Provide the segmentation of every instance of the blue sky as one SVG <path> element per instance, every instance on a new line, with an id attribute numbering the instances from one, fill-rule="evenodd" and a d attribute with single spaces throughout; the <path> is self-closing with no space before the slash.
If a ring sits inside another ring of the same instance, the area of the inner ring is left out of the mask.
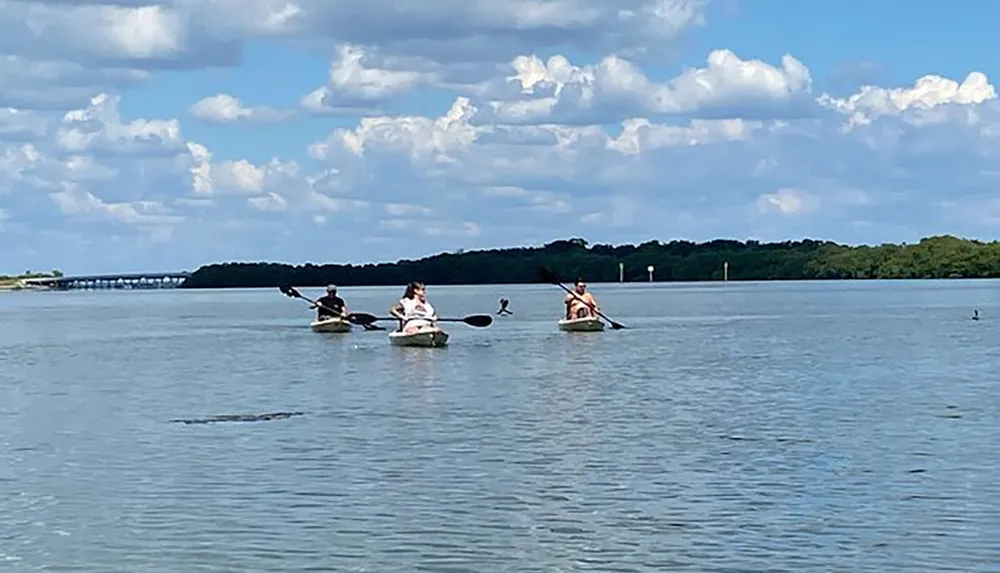
<path id="1" fill-rule="evenodd" d="M 415 5 L 375 0 L 360 4 L 313 0 L 139 0 L 114 6 L 54 1 L 0 3 L 0 241 L 0 274 L 55 267 L 71 273 L 189 269 L 217 261 L 358 262 L 393 260 L 461 249 L 537 244 L 571 236 L 612 243 L 675 239 L 828 239 L 851 243 L 900 242 L 942 232 L 990 240 L 997 236 L 1000 112 L 991 80 L 998 72 L 989 28 L 1000 9 L 987 3 L 953 9 L 891 1 L 878 3 L 717 0 L 514 0 L 498 3 L 429 0 Z"/>

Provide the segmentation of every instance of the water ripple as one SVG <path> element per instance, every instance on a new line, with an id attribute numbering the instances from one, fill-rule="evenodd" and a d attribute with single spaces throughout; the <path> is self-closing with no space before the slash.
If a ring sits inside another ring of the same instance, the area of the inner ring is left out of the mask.
<path id="1" fill-rule="evenodd" d="M 309 331 L 301 308 L 260 292 L 75 294 L 30 298 L 0 314 L 0 554 L 0 571 L 219 571 L 537 572 L 994 571 L 1000 569 L 1000 485 L 1000 402 L 996 326 L 947 319 L 959 297 L 973 296 L 983 312 L 1000 297 L 986 287 L 948 286 L 941 292 L 897 287 L 738 285 L 731 288 L 660 290 L 643 286 L 641 290 L 607 288 L 600 300 L 629 330 L 576 336 L 556 331 L 553 317 L 562 294 L 534 287 L 503 287 L 519 311 L 486 330 L 452 327 L 452 345 L 444 351 L 390 348 L 382 332 L 319 337 Z M 434 294 L 442 312 L 472 315 L 497 298 L 485 287 Z M 366 288 L 350 295 L 352 308 L 382 308 L 399 293 Z M 43 327 L 46 316 L 59 317 L 66 328 Z"/>

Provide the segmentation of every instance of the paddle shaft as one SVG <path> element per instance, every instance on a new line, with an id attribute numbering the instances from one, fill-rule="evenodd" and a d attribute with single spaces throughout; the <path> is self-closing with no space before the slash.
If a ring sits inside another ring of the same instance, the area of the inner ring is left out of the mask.
<path id="1" fill-rule="evenodd" d="M 453 319 L 433 317 L 412 317 L 403 319 L 399 317 L 393 317 L 386 320 L 399 320 L 404 324 L 408 323 L 412 321 L 416 321 L 421 320 L 433 323 L 436 322 L 452 322 L 461 321 L 464 319 Z"/>
<path id="2" fill-rule="evenodd" d="M 484 319 L 482 325 L 475 319 L 480 318 L 485 315 L 475 315 L 462 318 L 418 317 L 402 318 L 397 316 L 385 317 L 373 317 L 375 321 L 384 320 L 393 320 L 400 321 L 404 324 L 416 320 L 424 320 L 430 322 L 461 322 L 474 327 L 484 327 L 490 325 L 487 323 L 492 321 L 491 317 L 487 317 L 488 321 Z"/>
<path id="3" fill-rule="evenodd" d="M 328 310 L 336 316 L 343 318 L 344 316 L 342 311 L 339 315 L 333 309 L 322 304 L 317 301 L 312 300 L 306 297 L 302 296 L 304 300 L 318 307 Z"/>

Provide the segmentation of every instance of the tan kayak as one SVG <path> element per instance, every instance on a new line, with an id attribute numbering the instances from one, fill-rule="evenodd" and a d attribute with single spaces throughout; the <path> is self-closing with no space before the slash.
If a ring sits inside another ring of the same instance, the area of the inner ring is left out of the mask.
<path id="1" fill-rule="evenodd" d="M 388 334 L 390 343 L 395 346 L 418 347 L 427 347 L 429 348 L 446 346 L 449 338 L 448 333 L 437 327 L 423 328 L 411 333 L 399 331 L 393 331 Z"/>
<path id="2" fill-rule="evenodd" d="M 558 326 L 560 330 L 568 332 L 599 332 L 605 330 L 605 323 L 598 318 L 588 317 L 583 318 L 569 319 L 562 319 L 558 321 Z"/>
<path id="3" fill-rule="evenodd" d="M 352 324 L 349 322 L 340 318 L 325 318 L 322 320 L 317 320 L 312 322 L 310 326 L 314 332 L 331 333 L 345 333 L 350 332 L 352 328 Z"/>

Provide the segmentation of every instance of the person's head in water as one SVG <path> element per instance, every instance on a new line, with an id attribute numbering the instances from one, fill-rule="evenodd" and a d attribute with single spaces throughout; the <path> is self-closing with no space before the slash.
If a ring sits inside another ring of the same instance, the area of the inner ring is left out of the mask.
<path id="1" fill-rule="evenodd" d="M 331 296 L 335 296 L 337 292 L 337 286 L 332 284 L 328 285 L 327 284 L 326 290 L 327 294 Z"/>
<path id="2" fill-rule="evenodd" d="M 416 299 L 421 302 L 426 302 L 426 287 L 424 283 L 418 281 L 414 281 L 409 283 L 404 294 L 404 298 L 409 299 Z"/>
<path id="3" fill-rule="evenodd" d="M 582 278 L 578 278 L 574 283 L 574 288 L 577 294 L 584 294 L 586 290 L 587 285 Z"/>

